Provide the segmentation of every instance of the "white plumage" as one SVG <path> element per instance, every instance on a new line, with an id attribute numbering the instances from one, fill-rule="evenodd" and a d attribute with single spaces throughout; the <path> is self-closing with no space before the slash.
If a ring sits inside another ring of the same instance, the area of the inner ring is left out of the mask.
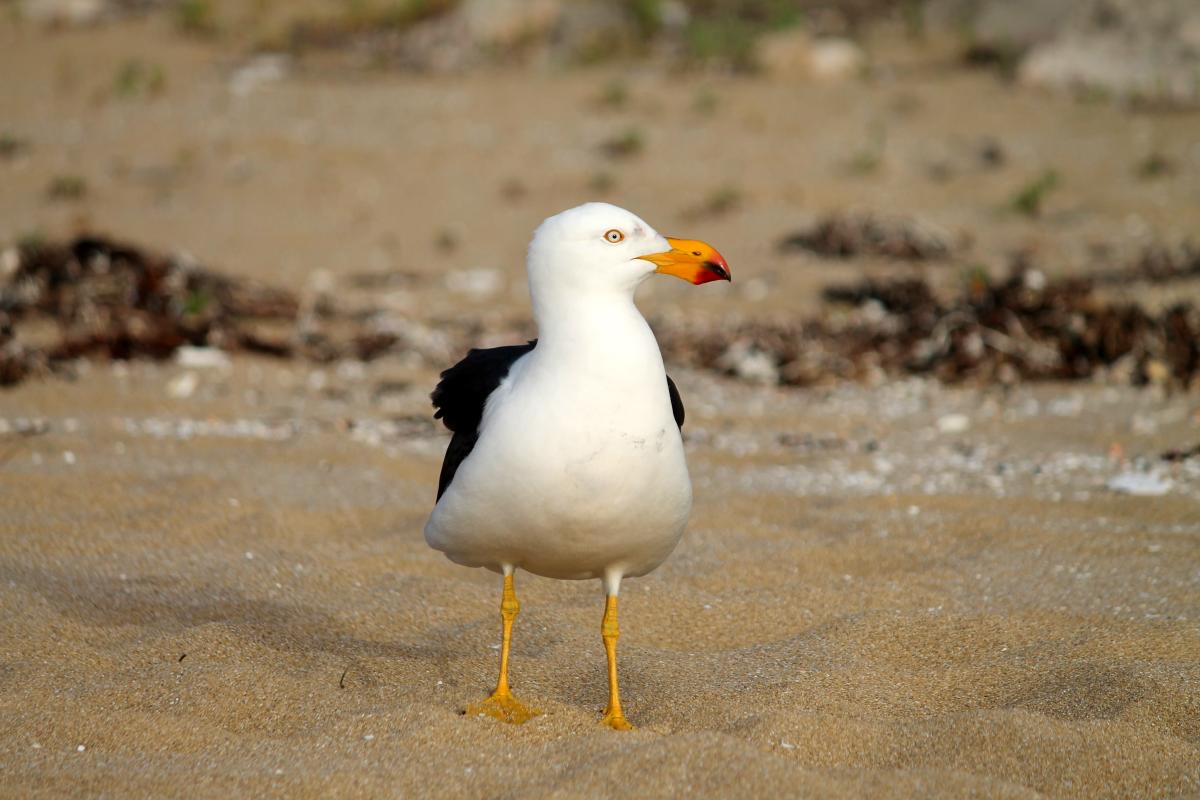
<path id="1" fill-rule="evenodd" d="M 512 698 L 507 687 L 508 636 L 518 608 L 510 577 L 517 568 L 556 579 L 602 578 L 608 598 L 606 646 L 616 647 L 616 598 L 622 577 L 644 575 L 663 562 L 679 542 L 691 511 L 692 493 L 680 431 L 683 407 L 667 377 L 656 339 L 634 303 L 634 291 L 649 276 L 660 271 L 697 283 L 730 278 L 724 259 L 705 243 L 665 238 L 634 214 L 606 203 L 589 203 L 547 219 L 537 230 L 528 251 L 529 284 L 539 335 L 535 345 L 476 351 L 446 373 L 434 394 L 435 405 L 455 435 L 448 450 L 437 503 L 424 529 L 427 542 L 456 562 L 505 574 L 505 636 L 499 686 L 480 710 L 516 722 L 533 714 Z M 614 652 L 609 650 L 612 697 L 606 723 L 627 728 L 617 697 Z"/>
<path id="2" fill-rule="evenodd" d="M 640 576 L 657 567 L 677 545 L 691 510 L 691 488 L 680 433 L 674 418 L 661 354 L 650 328 L 634 304 L 634 290 L 656 267 L 639 257 L 671 250 L 667 240 L 637 216 L 609 204 L 591 203 L 549 218 L 538 228 L 528 252 L 529 282 L 539 334 L 537 347 L 516 361 L 498 388 L 487 399 L 477 443 L 436 506 L 425 528 L 427 542 L 458 563 L 503 571 L 506 565 L 557 579 L 603 578 L 613 594 L 623 575 Z M 609 229 L 624 233 L 624 241 L 614 244 L 603 237 Z"/>

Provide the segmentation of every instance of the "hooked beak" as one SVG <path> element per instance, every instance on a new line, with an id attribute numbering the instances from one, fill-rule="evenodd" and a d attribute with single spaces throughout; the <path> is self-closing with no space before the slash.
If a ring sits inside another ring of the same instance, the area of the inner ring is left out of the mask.
<path id="1" fill-rule="evenodd" d="M 666 238 L 672 249 L 661 253 L 640 256 L 640 258 L 656 265 L 656 272 L 675 276 L 696 285 L 716 280 L 731 281 L 731 275 L 725 259 L 711 246 L 701 241 Z"/>

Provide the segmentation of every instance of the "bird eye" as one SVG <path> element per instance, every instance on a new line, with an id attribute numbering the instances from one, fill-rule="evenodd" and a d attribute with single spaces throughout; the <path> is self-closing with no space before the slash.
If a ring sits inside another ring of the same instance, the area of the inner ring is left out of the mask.
<path id="1" fill-rule="evenodd" d="M 611 243 L 620 243 L 625 237 L 621 231 L 616 229 L 611 229 L 605 233 L 606 240 Z"/>

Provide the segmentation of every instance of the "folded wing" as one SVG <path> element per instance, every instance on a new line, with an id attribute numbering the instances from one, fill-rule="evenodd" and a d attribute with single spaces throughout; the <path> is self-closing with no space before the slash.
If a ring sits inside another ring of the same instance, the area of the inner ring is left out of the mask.
<path id="1" fill-rule="evenodd" d="M 450 484 L 459 466 L 472 451 L 478 438 L 479 428 L 487 399 L 505 378 L 516 361 L 534 349 L 535 340 L 526 344 L 484 349 L 473 349 L 457 364 L 441 373 L 440 380 L 431 396 L 437 418 L 454 434 L 446 452 L 439 479 L 437 495 L 438 500 Z"/>

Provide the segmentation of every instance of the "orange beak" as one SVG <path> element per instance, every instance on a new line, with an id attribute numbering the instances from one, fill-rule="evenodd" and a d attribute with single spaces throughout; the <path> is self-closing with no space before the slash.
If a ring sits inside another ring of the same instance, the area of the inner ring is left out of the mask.
<path id="1" fill-rule="evenodd" d="M 656 272 L 675 276 L 696 285 L 716 280 L 731 281 L 731 275 L 725 259 L 711 246 L 701 241 L 666 238 L 672 249 L 666 252 L 641 256 L 640 258 L 656 265 Z"/>

